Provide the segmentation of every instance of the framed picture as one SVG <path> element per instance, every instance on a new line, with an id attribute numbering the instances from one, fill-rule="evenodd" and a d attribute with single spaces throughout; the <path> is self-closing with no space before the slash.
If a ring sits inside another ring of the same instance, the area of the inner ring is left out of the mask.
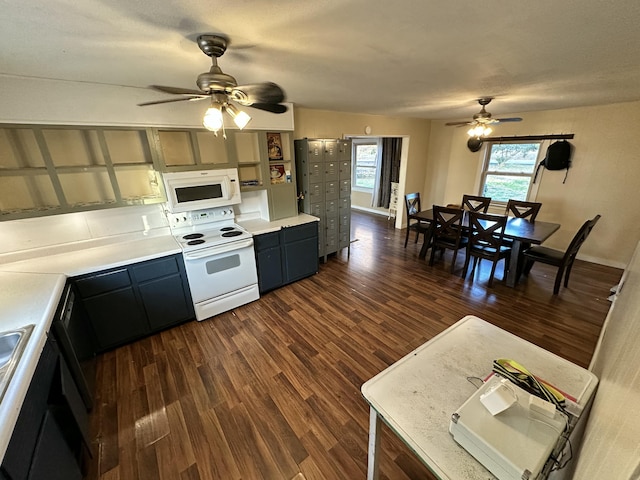
<path id="1" fill-rule="evenodd" d="M 282 145 L 281 137 L 280 133 L 267 133 L 268 151 L 268 160 L 283 160 Z"/>
<path id="2" fill-rule="evenodd" d="M 285 168 L 284 164 L 270 164 L 270 178 L 271 184 L 276 184 L 285 183 L 286 179 L 286 175 Z"/>

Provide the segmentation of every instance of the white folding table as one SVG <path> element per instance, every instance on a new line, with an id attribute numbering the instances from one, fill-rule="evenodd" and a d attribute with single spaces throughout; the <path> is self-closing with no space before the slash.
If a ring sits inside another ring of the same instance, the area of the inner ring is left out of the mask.
<path id="1" fill-rule="evenodd" d="M 575 399 L 578 410 L 584 409 L 594 394 L 598 380 L 591 372 L 481 319 L 474 316 L 467 316 L 363 384 L 361 391 L 370 406 L 368 480 L 377 480 L 381 420 L 393 431 L 438 478 L 457 480 L 492 478 L 491 473 L 455 442 L 449 432 L 449 424 L 452 414 L 477 388 L 466 379 L 470 377 L 484 378 L 491 373 L 493 360 L 500 358 L 512 359 L 523 365 L 533 374 L 547 381 Z"/>

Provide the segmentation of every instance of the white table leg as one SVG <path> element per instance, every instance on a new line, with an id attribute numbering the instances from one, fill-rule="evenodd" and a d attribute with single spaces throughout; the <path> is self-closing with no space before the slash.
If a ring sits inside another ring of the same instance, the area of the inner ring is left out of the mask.
<path id="1" fill-rule="evenodd" d="M 370 407 L 369 437 L 368 446 L 368 463 L 367 480 L 378 480 L 379 473 L 378 470 L 378 453 L 380 445 L 380 437 L 379 433 L 381 422 L 379 417 L 373 407 Z"/>

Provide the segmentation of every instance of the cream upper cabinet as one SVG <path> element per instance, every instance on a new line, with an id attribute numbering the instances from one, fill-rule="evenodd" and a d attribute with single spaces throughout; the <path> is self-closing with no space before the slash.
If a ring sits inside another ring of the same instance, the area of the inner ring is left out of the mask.
<path id="1" fill-rule="evenodd" d="M 292 132 L 226 131 L 226 138 L 204 129 L 39 125 L 7 125 L 0 125 L 0 220 L 6 220 L 120 206 L 164 202 L 165 198 L 160 172 L 238 167 L 242 191 L 266 190 L 268 195 L 270 218 L 276 219 L 297 214 Z"/>
<path id="2" fill-rule="evenodd" d="M 78 211 L 108 207 L 163 202 L 164 198 L 148 141 L 148 133 L 145 129 L 90 127 L 12 125 L 0 127 L 0 219 L 4 220 Z"/>

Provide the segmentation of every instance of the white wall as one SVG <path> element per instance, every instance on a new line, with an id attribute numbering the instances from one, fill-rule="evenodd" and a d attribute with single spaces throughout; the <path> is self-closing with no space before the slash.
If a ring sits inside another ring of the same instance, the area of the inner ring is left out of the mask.
<path id="1" fill-rule="evenodd" d="M 429 143 L 430 120 L 399 117 L 390 117 L 296 108 L 294 138 L 342 138 L 346 136 L 363 136 L 366 126 L 371 127 L 371 132 L 365 135 L 378 136 L 402 137 L 403 141 L 400 176 L 399 181 L 399 198 L 403 199 L 405 192 L 421 192 L 424 185 L 424 180 L 427 170 L 427 155 Z M 398 209 L 398 215 L 395 222 L 396 228 L 403 228 L 405 224 L 404 206 L 400 205 Z"/>
<path id="2" fill-rule="evenodd" d="M 635 131 L 640 121 L 640 102 L 539 112 L 527 112 L 507 115 L 523 117 L 523 122 L 498 125 L 493 135 L 500 136 L 574 133 L 575 137 L 571 142 L 575 147 L 572 164 L 566 183 L 562 183 L 565 171 L 542 171 L 537 200 L 543 203 L 538 219 L 560 223 L 563 227 L 544 243 L 552 248 L 564 249 L 583 222 L 599 213 L 602 218 L 581 250 L 579 258 L 621 268 L 627 264 L 640 237 L 640 211 L 635 202 L 640 186 L 640 137 Z M 474 192 L 483 152 L 472 153 L 466 148 L 467 135 L 464 128 L 445 127 L 443 122 L 433 121 L 429 143 L 428 164 L 423 191 L 431 202 L 438 203 L 458 203 L 464 193 Z"/>
<path id="3" fill-rule="evenodd" d="M 598 376 L 600 381 L 584 434 L 583 440 L 574 463 L 574 479 L 600 479 L 637 480 L 640 476 L 640 418 L 636 413 L 640 404 L 640 304 L 637 299 L 640 294 L 640 243 L 623 277 L 624 285 L 614 301 L 601 332 L 600 339 L 589 369 Z"/>
<path id="4" fill-rule="evenodd" d="M 84 83 L 85 82 L 47 80 L 35 78 L 17 78 L 0 74 L 0 122 L 13 123 L 112 125 L 190 127 L 202 127 L 202 117 L 209 106 L 207 100 L 178 102 L 144 107 L 136 106 L 142 102 L 171 98 L 171 96 L 158 93 L 148 89 Z M 285 114 L 274 114 L 247 107 L 241 108 L 253 117 L 247 128 L 254 129 L 293 130 L 293 106 L 289 104 L 290 108 Z M 232 126 L 234 122 L 225 120 L 225 126 Z"/>

